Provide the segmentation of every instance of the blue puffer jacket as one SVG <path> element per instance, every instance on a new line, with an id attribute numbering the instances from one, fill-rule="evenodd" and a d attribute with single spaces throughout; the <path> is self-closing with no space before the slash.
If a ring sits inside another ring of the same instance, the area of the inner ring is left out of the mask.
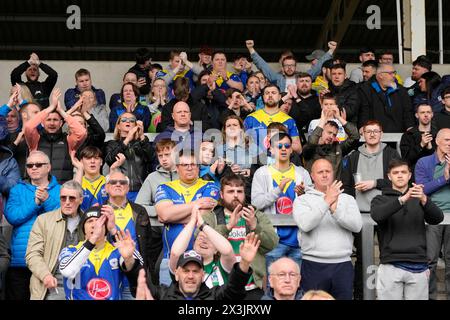
<path id="1" fill-rule="evenodd" d="M 11 241 L 11 261 L 10 265 L 13 267 L 26 267 L 25 256 L 29 235 L 34 222 L 39 214 L 54 210 L 60 207 L 60 203 L 59 199 L 60 193 L 60 186 L 54 176 L 52 176 L 48 187 L 49 198 L 41 205 L 36 205 L 35 200 L 35 196 L 36 186 L 25 181 L 21 181 L 10 190 L 10 194 L 6 205 L 5 216 L 7 220 L 13 227 L 13 231 Z"/>

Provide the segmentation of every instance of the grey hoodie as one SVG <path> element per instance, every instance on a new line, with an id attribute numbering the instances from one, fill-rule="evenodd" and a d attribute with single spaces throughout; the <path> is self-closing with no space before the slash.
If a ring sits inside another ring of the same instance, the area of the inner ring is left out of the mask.
<path id="1" fill-rule="evenodd" d="M 353 242 L 353 233 L 359 232 L 362 227 L 362 218 L 356 202 L 352 196 L 342 193 L 339 195 L 337 208 L 334 214 L 331 213 L 327 204 L 324 199 L 325 194 L 313 188 L 307 188 L 305 194 L 296 198 L 294 202 L 293 217 L 299 228 L 298 238 L 302 251 L 303 259 L 321 263 L 339 263 L 350 261 L 352 252 Z"/>
<path id="2" fill-rule="evenodd" d="M 163 169 L 159 164 L 155 171 L 148 175 L 141 187 L 137 196 L 135 202 L 136 203 L 145 207 L 150 218 L 151 224 L 155 225 L 154 223 L 158 221 L 156 211 L 154 206 L 155 204 L 155 196 L 157 187 L 161 184 L 166 182 L 173 181 L 179 179 L 178 174 L 175 170 L 171 172 Z"/>

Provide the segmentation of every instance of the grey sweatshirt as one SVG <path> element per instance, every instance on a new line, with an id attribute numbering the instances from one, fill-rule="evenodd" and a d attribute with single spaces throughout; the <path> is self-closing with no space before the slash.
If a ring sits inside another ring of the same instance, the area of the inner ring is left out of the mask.
<path id="1" fill-rule="evenodd" d="M 178 174 L 175 170 L 170 172 L 164 169 L 160 166 L 158 166 L 155 171 L 148 175 L 143 184 L 136 198 L 135 203 L 144 206 L 150 218 L 151 224 L 154 225 L 154 223 L 158 221 L 157 216 L 154 205 L 155 205 L 155 196 L 157 188 L 160 184 L 178 179 Z"/>
<path id="2" fill-rule="evenodd" d="M 353 233 L 359 232 L 362 227 L 362 218 L 356 202 L 354 198 L 347 194 L 341 193 L 338 198 L 337 208 L 334 214 L 331 213 L 327 204 L 324 199 L 325 194 L 313 188 L 307 188 L 306 193 L 295 199 L 294 204 L 293 217 L 299 228 L 299 243 L 302 249 L 303 259 L 321 263 L 339 263 L 350 261 L 352 252 L 353 242 Z"/>

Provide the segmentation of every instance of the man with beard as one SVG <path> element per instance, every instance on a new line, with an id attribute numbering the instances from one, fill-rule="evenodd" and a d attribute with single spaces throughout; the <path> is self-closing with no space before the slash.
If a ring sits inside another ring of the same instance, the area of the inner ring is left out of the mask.
<path id="1" fill-rule="evenodd" d="M 245 299 L 260 299 L 263 295 L 265 289 L 264 284 L 266 279 L 265 254 L 274 249 L 278 244 L 278 237 L 271 222 L 263 212 L 256 210 L 245 202 L 245 182 L 241 176 L 232 174 L 226 176 L 221 180 L 220 205 L 215 208 L 214 211 L 203 216 L 205 222 L 229 240 L 232 245 L 238 261 L 240 260 L 240 254 L 239 247 L 247 235 L 252 232 L 258 235 L 261 243 L 255 258 L 251 265 L 254 272 L 246 286 L 247 295 Z"/>
<path id="2" fill-rule="evenodd" d="M 411 98 L 411 102 L 414 101 L 415 97 L 421 93 L 419 86 L 418 81 L 424 73 L 432 71 L 432 64 L 428 57 L 424 55 L 419 55 L 416 59 L 412 64 L 413 65 L 411 73 L 411 77 L 409 77 L 405 80 L 404 87 L 408 89 L 408 94 Z"/>
<path id="3" fill-rule="evenodd" d="M 300 153 L 302 148 L 297 127 L 294 120 L 279 109 L 279 103 L 281 96 L 279 88 L 276 85 L 270 84 L 263 89 L 263 99 L 265 104 L 264 108 L 256 111 L 247 116 L 244 122 L 245 130 L 251 130 L 250 134 L 259 147 L 262 148 L 263 141 L 267 134 L 267 126 L 273 122 L 278 122 L 283 124 L 288 128 L 288 132 L 292 139 L 292 147 L 295 152 Z"/>

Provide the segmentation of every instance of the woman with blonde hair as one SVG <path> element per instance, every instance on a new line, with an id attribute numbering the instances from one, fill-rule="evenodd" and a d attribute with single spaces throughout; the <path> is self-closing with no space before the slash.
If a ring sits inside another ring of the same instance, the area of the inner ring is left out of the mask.
<path id="1" fill-rule="evenodd" d="M 164 79 L 160 78 L 156 78 L 153 82 L 149 94 L 147 98 L 147 104 L 149 108 L 151 115 L 150 125 L 148 131 L 152 133 L 156 133 L 158 124 L 161 122 L 161 113 L 164 107 L 170 99 L 169 98 L 166 83 Z"/>
<path id="2" fill-rule="evenodd" d="M 335 298 L 331 295 L 325 291 L 321 290 L 308 290 L 303 296 L 301 300 L 335 300 Z"/>

